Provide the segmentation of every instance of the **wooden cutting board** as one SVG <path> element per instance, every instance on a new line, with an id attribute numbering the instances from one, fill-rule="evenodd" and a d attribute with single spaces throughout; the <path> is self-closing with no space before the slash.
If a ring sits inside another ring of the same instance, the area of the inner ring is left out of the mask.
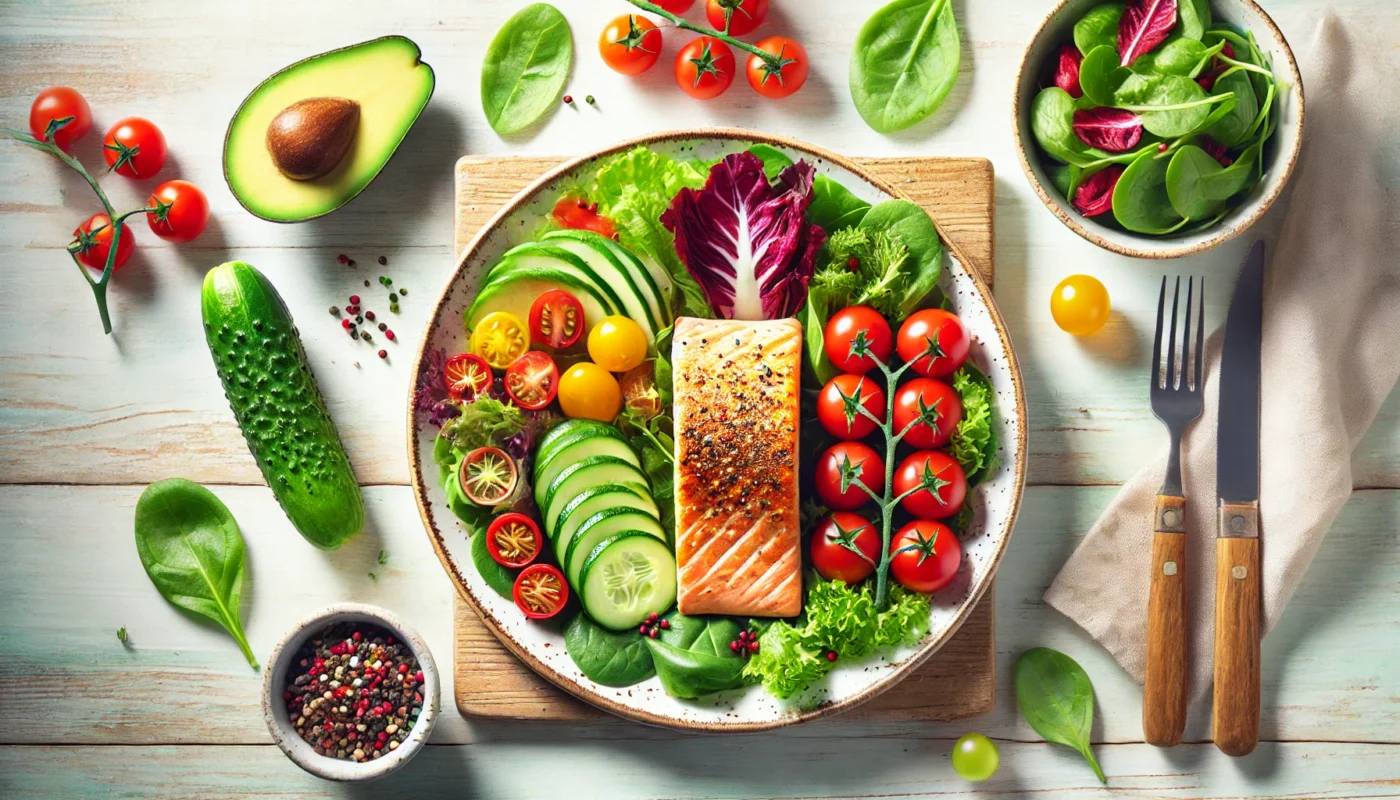
<path id="1" fill-rule="evenodd" d="M 844 714 L 843 718 L 876 721 L 933 721 L 957 719 L 990 712 L 994 698 L 994 591 L 990 588 L 953 638 L 914 673 L 878 697 Z M 459 712 L 470 717 L 565 721 L 594 721 L 612 717 L 559 689 L 518 661 L 480 621 L 461 597 L 455 598 L 454 693 Z M 854 160 L 896 187 L 929 212 L 942 231 L 990 285 L 993 277 L 993 239 L 994 174 L 991 161 L 966 158 L 875 158 Z M 565 159 L 544 157 L 463 158 L 457 162 L 455 173 L 455 251 L 459 253 L 499 209 L 536 178 L 560 164 Z"/>

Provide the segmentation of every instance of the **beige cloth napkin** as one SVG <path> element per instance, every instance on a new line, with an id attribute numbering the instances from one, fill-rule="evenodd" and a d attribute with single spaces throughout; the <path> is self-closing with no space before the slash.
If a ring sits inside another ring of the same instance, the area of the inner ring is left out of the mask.
<path id="1" fill-rule="evenodd" d="M 1262 583 L 1266 634 L 1278 620 L 1352 487 L 1350 455 L 1400 376 L 1400 124 L 1396 53 L 1392 46 L 1363 46 L 1367 34 L 1327 13 L 1301 45 L 1307 116 L 1303 150 L 1293 181 L 1293 194 L 1278 242 L 1269 242 L 1264 293 L 1261 410 L 1261 519 Z M 1153 503 L 1165 473 L 1166 447 L 1124 486 L 1047 589 L 1046 601 L 1090 632 L 1140 684 L 1144 676 Z M 1212 681 L 1216 508 L 1215 456 L 1220 332 L 1208 344 L 1204 414 L 1186 433 L 1182 455 L 1189 535 L 1187 591 L 1192 702 L 1204 697 Z M 1234 274 L 1210 275 L 1217 292 Z M 1148 402 L 1145 372 L 1142 402 Z"/>

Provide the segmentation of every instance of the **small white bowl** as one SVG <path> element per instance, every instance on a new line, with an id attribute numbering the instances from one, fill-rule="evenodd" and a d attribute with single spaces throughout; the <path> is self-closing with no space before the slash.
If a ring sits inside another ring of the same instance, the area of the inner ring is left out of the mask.
<path id="1" fill-rule="evenodd" d="M 433 658 L 424 640 L 390 611 L 379 607 L 354 603 L 342 603 L 330 606 L 302 620 L 278 643 L 264 669 L 263 692 L 263 708 L 265 720 L 276 744 L 295 763 L 309 773 L 327 780 L 350 782 L 367 782 L 386 776 L 401 768 L 421 750 L 428 739 L 437 717 L 440 705 L 439 675 Z M 346 622 L 360 622 L 383 627 L 410 646 L 424 675 L 422 710 L 409 735 L 397 749 L 379 759 L 362 763 L 320 755 L 296 732 L 282 699 L 290 669 L 304 643 L 331 625 Z"/>
<path id="2" fill-rule="evenodd" d="M 1304 95 L 1302 81 L 1292 51 L 1275 23 L 1254 0 L 1209 0 L 1213 18 L 1253 32 L 1261 49 L 1270 56 L 1277 81 L 1286 92 L 1280 122 L 1271 142 L 1272 155 L 1263 179 L 1227 217 L 1208 229 L 1193 233 L 1156 237 L 1133 233 L 1104 225 L 1079 213 L 1054 187 L 1045 171 L 1046 156 L 1040 151 L 1030 127 L 1030 109 L 1037 93 L 1052 82 L 1055 55 L 1061 45 L 1072 43 L 1072 26 L 1090 9 L 1104 0 L 1060 0 L 1032 36 L 1017 73 L 1012 122 L 1020 161 L 1034 190 L 1049 210 L 1078 235 L 1107 250 L 1134 257 L 1160 259 L 1174 258 L 1200 253 L 1240 235 L 1263 216 L 1283 190 L 1293 172 L 1301 146 L 1304 123 Z"/>

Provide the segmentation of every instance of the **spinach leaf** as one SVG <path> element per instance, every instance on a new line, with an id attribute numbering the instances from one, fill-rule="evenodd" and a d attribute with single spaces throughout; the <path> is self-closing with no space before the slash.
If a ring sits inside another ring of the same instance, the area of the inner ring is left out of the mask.
<path id="1" fill-rule="evenodd" d="M 1031 108 L 1031 127 L 1038 144 L 1049 156 L 1062 163 L 1082 165 L 1095 159 L 1090 149 L 1073 131 L 1073 115 L 1076 108 L 1075 100 L 1067 92 L 1057 87 L 1047 87 L 1037 94 Z"/>
<path id="2" fill-rule="evenodd" d="M 1233 96 L 1227 92 L 1207 96 L 1201 86 L 1189 78 L 1179 75 L 1143 75 L 1134 73 L 1125 80 L 1114 96 L 1114 106 L 1140 114 L 1144 130 L 1164 138 L 1182 136 L 1195 131 L 1211 113 L 1211 106 Z"/>
<path id="3" fill-rule="evenodd" d="M 1157 48 L 1139 57 L 1134 63 L 1131 71 L 1143 74 L 1169 74 L 1193 77 L 1198 68 L 1208 63 L 1208 48 L 1198 40 L 1182 36 L 1172 36 Z M 1188 0 L 1181 0 L 1182 8 Z"/>
<path id="4" fill-rule="evenodd" d="M 859 198 L 843 185 L 824 174 L 817 174 L 813 184 L 812 201 L 807 211 L 808 221 L 821 227 L 829 234 L 839 229 L 858 225 L 872 205 Z"/>
<path id="5" fill-rule="evenodd" d="M 563 14 L 547 3 L 535 3 L 520 10 L 503 25 L 489 45 L 483 61 L 480 87 L 483 107 L 487 120 L 499 134 L 513 134 L 525 129 L 555 109 L 570 72 L 573 48 L 570 28 Z"/>
<path id="6" fill-rule="evenodd" d="M 138 500 L 135 512 L 135 541 L 140 559 L 151 581 L 165 599 L 174 605 L 217 622 L 233 637 L 249 663 L 255 670 L 259 668 L 242 627 L 240 603 L 245 566 L 245 545 L 237 523 L 225 505 L 205 487 L 185 479 L 173 478 L 150 484 Z"/>
<path id="7" fill-rule="evenodd" d="M 1157 159 L 1150 151 L 1141 155 L 1125 169 L 1114 189 L 1112 202 L 1115 219 L 1127 229 L 1138 233 L 1165 234 L 1173 232 L 1188 222 L 1173 208 L 1166 190 L 1166 171 L 1170 161 L 1166 159 Z"/>
<path id="8" fill-rule="evenodd" d="M 1079 166 L 1060 164 L 1048 165 L 1047 174 L 1053 186 L 1066 198 L 1072 198 L 1079 184 L 1085 176 L 1083 174 L 1084 170 Z"/>
<path id="9" fill-rule="evenodd" d="M 1206 30 L 1211 26 L 1211 14 L 1209 6 L 1209 0 L 1178 0 L 1178 30 L 1181 36 L 1194 40 L 1201 40 Z"/>
<path id="10" fill-rule="evenodd" d="M 756 156 L 763 162 L 765 175 L 770 182 L 774 182 L 782 171 L 793 164 L 792 159 L 780 150 L 770 145 L 759 143 L 749 148 L 748 152 Z"/>
<path id="11" fill-rule="evenodd" d="M 1260 109 L 1260 105 L 1248 73 L 1242 70 L 1230 70 L 1217 79 L 1214 85 L 1213 93 L 1233 92 L 1236 102 L 1231 112 L 1214 123 L 1206 132 L 1214 139 L 1227 147 L 1237 147 L 1245 141 Z"/>
<path id="12" fill-rule="evenodd" d="M 1116 52 L 1119 25 L 1124 9 L 1124 3 L 1108 3 L 1091 8 L 1073 27 L 1073 38 L 1076 46 L 1085 57 L 1094 49 L 1100 46 L 1108 46 Z"/>
<path id="13" fill-rule="evenodd" d="M 471 537 L 471 559 L 485 583 L 504 598 L 512 598 L 516 573 L 500 564 L 492 558 L 486 544 L 487 536 L 478 528 Z"/>
<path id="14" fill-rule="evenodd" d="M 675 612 L 667 617 L 671 627 L 661 632 L 660 639 L 644 639 L 650 651 L 656 672 L 668 694 L 679 698 L 692 699 L 715 692 L 738 687 L 743 683 L 742 673 L 745 662 L 738 654 L 729 650 L 729 644 L 737 638 L 742 627 L 728 617 L 689 617 Z"/>
<path id="15" fill-rule="evenodd" d="M 1094 694 L 1092 684 L 1083 669 L 1069 656 L 1050 648 L 1034 648 L 1023 653 L 1014 666 L 1014 685 L 1018 705 L 1024 717 L 1033 729 L 1048 742 L 1069 746 L 1081 753 L 1088 762 L 1101 782 L 1106 785 L 1107 781 L 1091 750 L 1090 737 L 1094 712 Z"/>
<path id="16" fill-rule="evenodd" d="M 799 314 L 804 333 L 804 370 L 810 371 L 810 378 L 815 379 L 816 385 L 823 385 L 840 372 L 826 355 L 824 343 L 824 330 L 831 312 L 829 301 L 819 294 L 809 291 L 808 298 Z"/>
<path id="17" fill-rule="evenodd" d="M 1252 146 L 1227 168 L 1199 147 L 1188 145 L 1177 151 L 1170 161 L 1166 174 L 1166 188 L 1173 208 L 1180 214 L 1190 220 L 1202 220 L 1218 215 L 1224 208 L 1227 200 L 1249 187 L 1253 173 L 1257 149 Z"/>
<path id="18" fill-rule="evenodd" d="M 1106 46 L 1097 46 L 1081 62 L 1079 80 L 1084 97 L 1097 106 L 1112 106 L 1115 101 L 1115 94 L 1125 81 L 1133 74 L 1133 70 L 1121 66 L 1116 47 Z"/>
<path id="19" fill-rule="evenodd" d="M 631 686 L 651 677 L 655 672 L 650 651 L 644 640 L 637 631 L 611 632 L 599 626 L 581 612 L 565 627 L 564 636 L 566 651 L 585 676 L 604 686 L 619 687 Z"/>
<path id="20" fill-rule="evenodd" d="M 871 208 L 857 227 L 861 229 L 886 232 L 907 248 L 908 255 L 901 268 L 903 276 L 900 305 L 901 317 L 906 316 L 915 309 L 927 294 L 934 289 L 941 271 L 944 249 L 935 226 L 926 211 L 908 200 L 887 200 Z"/>
<path id="21" fill-rule="evenodd" d="M 854 105 L 865 121 L 877 132 L 887 133 L 910 127 L 932 114 L 943 102 L 958 76 L 961 45 L 951 0 L 895 0 L 875 12 L 861 28 L 852 51 L 849 83 Z"/>

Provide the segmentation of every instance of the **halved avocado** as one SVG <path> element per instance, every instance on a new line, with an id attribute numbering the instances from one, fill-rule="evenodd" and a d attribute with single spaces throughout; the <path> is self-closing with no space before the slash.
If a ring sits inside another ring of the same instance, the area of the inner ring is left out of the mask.
<path id="1" fill-rule="evenodd" d="M 242 205 L 257 217 L 278 222 L 298 222 L 329 214 L 357 196 L 381 171 L 419 116 L 434 91 L 435 77 L 432 68 L 420 60 L 420 50 L 414 42 L 401 36 L 388 36 L 310 57 L 280 71 L 263 81 L 243 102 L 229 124 L 224 145 L 224 173 L 230 189 Z M 267 147 L 268 126 L 279 113 L 298 101 L 320 97 L 343 98 L 359 103 L 359 125 L 348 153 L 330 173 L 312 180 L 296 181 L 279 172 Z"/>

